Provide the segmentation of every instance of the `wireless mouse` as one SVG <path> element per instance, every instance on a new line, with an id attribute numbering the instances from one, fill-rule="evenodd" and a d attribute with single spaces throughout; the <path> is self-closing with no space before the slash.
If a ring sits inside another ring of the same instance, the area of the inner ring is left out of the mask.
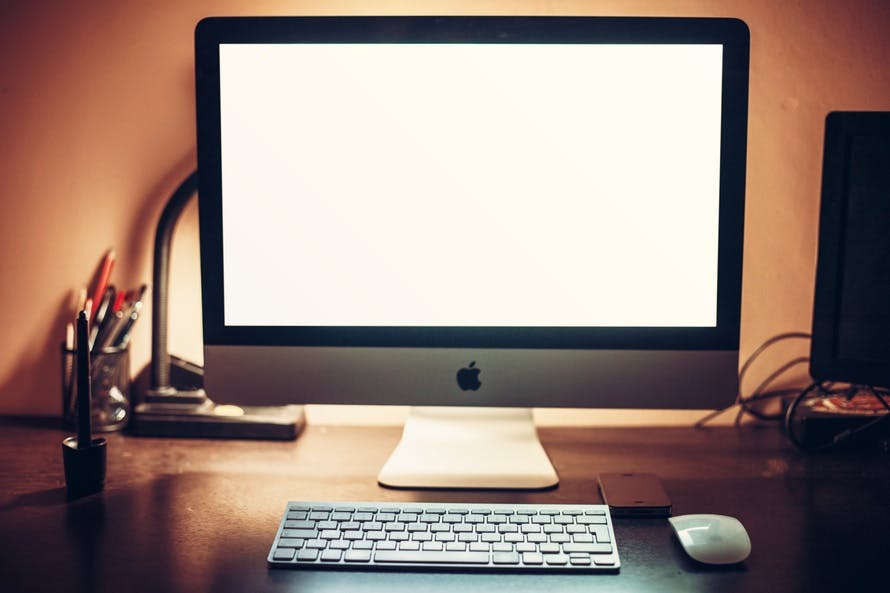
<path id="1" fill-rule="evenodd" d="M 672 517 L 668 519 L 686 553 L 695 560 L 703 563 L 721 565 L 739 563 L 747 558 L 751 550 L 751 543 L 747 532 L 739 520 L 729 516 L 710 514 L 692 514 Z"/>

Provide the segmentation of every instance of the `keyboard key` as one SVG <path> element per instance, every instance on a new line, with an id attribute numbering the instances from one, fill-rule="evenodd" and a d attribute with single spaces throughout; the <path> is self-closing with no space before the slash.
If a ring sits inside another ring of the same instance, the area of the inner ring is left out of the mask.
<path id="1" fill-rule="evenodd" d="M 308 562 L 313 562 L 317 560 L 319 552 L 320 551 L 316 549 L 311 549 L 305 548 L 298 551 L 296 557 L 297 561 Z"/>
<path id="2" fill-rule="evenodd" d="M 524 564 L 533 565 L 540 565 L 544 563 L 544 558 L 542 554 L 537 552 L 527 552 L 522 554 L 522 560 Z"/>
<path id="3" fill-rule="evenodd" d="M 342 552 L 339 550 L 329 549 L 323 551 L 321 555 L 321 561 L 326 562 L 339 562 L 341 558 Z"/>
<path id="4" fill-rule="evenodd" d="M 539 546 L 539 550 L 543 553 L 547 553 L 554 554 L 561 552 L 561 548 L 559 544 L 548 543 L 544 543 Z"/>
<path id="5" fill-rule="evenodd" d="M 304 541 L 303 539 L 287 538 L 280 538 L 278 543 L 278 547 L 283 548 L 299 548 L 303 546 Z"/>
<path id="6" fill-rule="evenodd" d="M 273 560 L 290 561 L 294 559 L 296 551 L 292 548 L 277 548 L 273 554 Z"/>
<path id="7" fill-rule="evenodd" d="M 364 540 L 361 541 L 356 541 L 352 543 L 351 548 L 354 550 L 372 550 L 375 542 Z"/>
<path id="8" fill-rule="evenodd" d="M 314 511 L 309 513 L 308 519 L 313 520 L 328 520 L 330 513 L 327 511 Z"/>
<path id="9" fill-rule="evenodd" d="M 486 552 L 490 551 L 491 544 L 482 542 L 474 542 L 469 544 L 469 550 L 479 552 Z"/>
<path id="10" fill-rule="evenodd" d="M 365 563 L 370 562 L 371 558 L 371 552 L 366 550 L 359 550 L 353 549 L 345 552 L 344 557 L 345 562 L 360 562 Z"/>
<path id="11" fill-rule="evenodd" d="M 545 562 L 549 565 L 566 565 L 568 562 L 568 556 L 561 554 L 545 554 L 544 557 Z"/>
<path id="12" fill-rule="evenodd" d="M 379 541 L 376 545 L 376 550 L 395 550 L 397 547 L 397 543 L 393 541 Z"/>
<path id="13" fill-rule="evenodd" d="M 492 558 L 492 562 L 495 564 L 519 564 L 520 560 L 520 554 L 513 552 L 495 552 L 491 554 Z"/>
<path id="14" fill-rule="evenodd" d="M 403 550 L 409 550 L 416 551 L 421 549 L 421 543 L 416 541 L 404 541 L 399 544 L 398 549 Z"/>
<path id="15" fill-rule="evenodd" d="M 317 530 L 313 529 L 283 529 L 282 532 L 281 537 L 286 538 L 292 538 L 313 539 L 317 538 L 318 534 Z"/>
<path id="16" fill-rule="evenodd" d="M 378 541 L 386 539 L 386 533 L 382 531 L 370 531 L 365 533 L 365 539 L 373 541 Z"/>
<path id="17" fill-rule="evenodd" d="M 584 534 L 588 533 L 586 526 L 577 524 L 573 524 L 565 526 L 565 532 L 571 534 Z"/>
<path id="18" fill-rule="evenodd" d="M 442 523 L 462 523 L 463 519 L 462 515 L 451 513 L 447 513 L 442 518 Z"/>
<path id="19" fill-rule="evenodd" d="M 592 557 L 595 565 L 600 566 L 606 566 L 608 567 L 615 566 L 617 562 L 614 556 L 601 556 L 597 555 Z"/>

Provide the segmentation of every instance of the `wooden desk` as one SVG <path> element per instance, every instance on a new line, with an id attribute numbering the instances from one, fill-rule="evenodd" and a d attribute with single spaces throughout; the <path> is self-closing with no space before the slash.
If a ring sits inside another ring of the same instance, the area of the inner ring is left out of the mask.
<path id="1" fill-rule="evenodd" d="M 890 590 L 890 573 L 886 570 L 890 532 L 890 458 L 833 454 L 808 457 L 793 451 L 776 429 L 541 429 L 541 437 L 563 481 L 556 490 L 532 493 L 389 490 L 378 486 L 374 476 L 399 438 L 399 428 L 310 427 L 295 443 L 150 439 L 113 434 L 109 438 L 108 477 L 104 493 L 66 504 L 59 443 L 64 435 L 53 420 L 0 419 L 0 591 L 36 591 L 133 592 L 388 591 L 605 591 L 836 592 Z M 622 569 L 618 575 L 541 575 L 392 572 L 292 571 L 267 568 L 265 559 L 286 500 L 374 500 L 499 502 L 600 502 L 595 479 L 599 471 L 656 471 L 674 500 L 674 514 L 709 512 L 735 515 L 746 525 L 753 543 L 752 555 L 741 567 L 713 568 L 695 564 L 685 557 L 665 520 L 615 519 Z"/>

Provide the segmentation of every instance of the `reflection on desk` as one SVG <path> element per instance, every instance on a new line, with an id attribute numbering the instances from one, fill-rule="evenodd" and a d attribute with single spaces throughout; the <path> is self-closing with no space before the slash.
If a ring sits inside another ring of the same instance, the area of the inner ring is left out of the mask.
<path id="1" fill-rule="evenodd" d="M 60 446 L 64 434 L 51 419 L 0 418 L 0 542 L 0 580 L 5 591 L 175 592 L 218 591 L 511 591 L 625 591 L 887 591 L 884 545 L 890 530 L 890 459 L 835 453 L 807 457 L 793 450 L 775 429 L 540 428 L 540 437 L 561 477 L 560 487 L 545 492 L 388 490 L 377 485 L 375 475 L 400 437 L 399 427 L 309 427 L 296 442 L 147 439 L 111 434 L 105 492 L 66 504 Z M 601 502 L 596 483 L 597 472 L 646 471 L 658 473 L 672 499 L 675 514 L 714 513 L 738 516 L 752 537 L 752 554 L 741 566 L 707 567 L 686 558 L 665 519 L 614 519 L 623 568 L 618 575 L 482 575 L 469 573 L 275 570 L 267 567 L 265 558 L 287 500 L 345 500 L 556 503 Z"/>

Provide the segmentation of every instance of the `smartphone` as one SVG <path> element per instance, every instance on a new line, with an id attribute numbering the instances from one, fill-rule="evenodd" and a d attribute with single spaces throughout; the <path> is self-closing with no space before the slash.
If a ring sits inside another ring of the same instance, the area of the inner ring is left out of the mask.
<path id="1" fill-rule="evenodd" d="M 657 475 L 650 473 L 603 473 L 598 476 L 599 487 L 605 503 L 610 507 L 611 514 L 615 517 L 669 517 L 671 513 L 671 502 Z"/>

